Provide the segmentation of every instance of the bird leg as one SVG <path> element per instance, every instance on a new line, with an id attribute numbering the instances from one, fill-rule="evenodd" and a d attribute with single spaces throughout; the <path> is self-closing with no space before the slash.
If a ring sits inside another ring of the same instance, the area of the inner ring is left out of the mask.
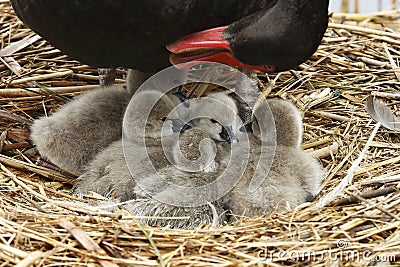
<path id="1" fill-rule="evenodd" d="M 183 85 L 179 85 L 177 91 L 173 93 L 183 104 L 187 109 L 188 107 L 189 109 L 190 105 L 189 99 L 184 91 Z"/>
<path id="2" fill-rule="evenodd" d="M 237 99 L 238 110 L 238 114 L 244 125 L 246 131 L 251 131 L 252 110 L 260 92 L 258 85 L 259 80 L 256 71 L 250 69 L 240 68 L 239 67 L 239 71 L 245 74 L 250 80 L 250 82 L 246 79 L 242 79 L 239 73 L 236 84 L 236 92 L 239 96 Z"/>
<path id="3" fill-rule="evenodd" d="M 99 78 L 99 83 L 101 87 L 105 87 L 114 85 L 115 80 L 116 76 L 116 68 L 98 68 Z"/>

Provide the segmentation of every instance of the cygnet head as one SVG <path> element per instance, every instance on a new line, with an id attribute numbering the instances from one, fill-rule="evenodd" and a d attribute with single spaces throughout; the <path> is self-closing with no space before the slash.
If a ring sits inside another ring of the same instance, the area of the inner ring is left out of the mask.
<path id="1" fill-rule="evenodd" d="M 273 144 L 299 148 L 302 140 L 303 127 L 302 126 L 302 118 L 299 110 L 295 106 L 294 104 L 288 101 L 275 99 L 271 99 L 262 102 L 255 107 L 253 113 L 253 119 L 252 128 L 254 136 L 268 145 L 273 145 Z"/>
<path id="2" fill-rule="evenodd" d="M 195 102 L 190 109 L 193 114 L 197 118 L 193 120 L 193 124 L 205 130 L 213 140 L 226 141 L 229 143 L 236 143 L 239 141 L 236 135 L 237 135 L 239 128 L 240 120 L 237 114 L 237 107 L 235 101 L 224 93 L 215 93 L 199 99 Z"/>
<path id="3" fill-rule="evenodd" d="M 174 120 L 165 120 L 166 117 L 171 118 L 178 117 L 170 113 L 175 106 L 169 97 L 161 92 L 153 90 L 137 92 L 132 98 L 135 98 L 133 103 L 131 102 L 126 112 L 124 120 L 124 135 L 130 137 L 136 136 L 150 138 L 154 138 L 158 139 L 162 136 L 167 136 L 172 134 Z M 143 114 L 149 111 L 151 110 L 148 117 L 146 119 Z M 163 127 L 163 123 L 171 124 L 170 127 Z M 154 102 L 158 99 L 158 102 Z"/>

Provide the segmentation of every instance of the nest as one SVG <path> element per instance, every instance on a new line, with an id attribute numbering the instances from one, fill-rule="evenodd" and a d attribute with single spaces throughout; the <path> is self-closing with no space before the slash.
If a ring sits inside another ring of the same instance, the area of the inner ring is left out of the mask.
<path id="1" fill-rule="evenodd" d="M 29 126 L 35 118 L 49 114 L 77 94 L 97 87 L 98 79 L 97 70 L 69 58 L 30 31 L 16 17 L 8 1 L 0 1 L 0 107 L 0 266 L 54 266 L 65 265 L 116 266 L 120 265 L 135 266 L 197 266 L 314 265 L 363 266 L 385 264 L 400 264 L 400 199 L 399 195 L 400 167 L 400 142 L 398 133 L 375 122 L 365 110 L 366 98 L 372 95 L 383 99 L 387 107 L 396 114 L 399 99 L 400 77 L 399 61 L 400 55 L 399 12 L 395 11 L 370 15 L 343 14 L 333 17 L 319 50 L 308 61 L 292 71 L 268 76 L 260 73 L 259 78 L 267 89 L 271 89 L 270 96 L 291 100 L 304 114 L 304 133 L 303 148 L 319 158 L 326 172 L 319 195 L 314 202 L 271 213 L 269 217 L 253 218 L 239 218 L 238 222 L 210 229 L 207 225 L 191 230 L 150 227 L 141 225 L 131 213 L 123 208 L 109 212 L 87 204 L 102 201 L 102 197 L 94 195 L 77 198 L 70 194 L 71 179 L 44 166 L 37 166 L 34 162 L 38 155 L 29 140 Z M 342 190 L 343 196 L 321 206 L 321 201 L 345 179 L 349 177 L 349 173 L 354 174 Z M 126 71 L 117 70 L 117 82 L 124 82 Z M 354 167 L 361 161 L 359 168 Z"/>

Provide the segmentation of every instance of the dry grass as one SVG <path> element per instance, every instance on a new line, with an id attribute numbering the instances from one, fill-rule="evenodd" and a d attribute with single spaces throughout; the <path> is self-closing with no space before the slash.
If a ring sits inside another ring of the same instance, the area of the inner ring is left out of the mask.
<path id="1" fill-rule="evenodd" d="M 97 83 L 97 70 L 72 60 L 40 39 L 20 50 L 4 53 L 9 46 L 32 34 L 15 16 L 8 1 L 0 1 L 0 133 L 0 266 L 58 266 L 62 265 L 87 266 L 144 265 L 155 266 L 247 266 L 268 265 L 363 266 L 376 264 L 372 260 L 386 260 L 386 264 L 400 264 L 400 200 L 399 193 L 400 169 L 399 134 L 381 127 L 372 140 L 351 185 L 346 187 L 345 194 L 349 198 L 318 210 L 317 201 L 285 212 L 277 212 L 266 218 L 240 219 L 235 225 L 226 225 L 210 231 L 207 226 L 194 230 L 175 230 L 141 226 L 128 211 L 122 209 L 112 212 L 103 211 L 85 204 L 96 200 L 96 196 L 78 199 L 70 195 L 69 179 L 46 168 L 36 166 L 32 163 L 38 155 L 29 142 L 29 124 L 36 118 L 50 113 L 77 93 L 93 88 Z M 305 129 L 303 147 L 318 155 L 327 173 L 318 199 L 326 195 L 342 180 L 365 146 L 376 124 L 364 110 L 365 98 L 372 94 L 381 94 L 393 112 L 397 112 L 400 83 L 400 41 L 398 11 L 372 16 L 335 17 L 319 49 L 311 59 L 296 70 L 268 77 L 277 81 L 270 95 L 290 99 L 305 113 L 304 124 Z M 124 79 L 124 71 L 119 71 L 119 78 Z M 261 80 L 266 83 L 268 78 L 260 74 Z"/>

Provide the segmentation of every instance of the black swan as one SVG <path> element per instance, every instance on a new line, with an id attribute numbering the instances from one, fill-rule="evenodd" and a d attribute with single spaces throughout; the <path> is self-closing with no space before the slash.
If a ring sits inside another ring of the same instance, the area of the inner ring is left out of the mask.
<path id="1" fill-rule="evenodd" d="M 292 68 L 306 60 L 315 52 L 327 27 L 329 0 L 158 0 L 147 1 L 139 0 L 82 0 L 78 1 L 46 0 L 11 0 L 13 7 L 20 19 L 33 30 L 65 53 L 82 62 L 93 66 L 105 68 L 116 67 L 127 67 L 146 72 L 154 72 L 169 66 L 170 54 L 172 62 L 182 62 L 205 59 L 257 70 L 280 71 Z"/>

